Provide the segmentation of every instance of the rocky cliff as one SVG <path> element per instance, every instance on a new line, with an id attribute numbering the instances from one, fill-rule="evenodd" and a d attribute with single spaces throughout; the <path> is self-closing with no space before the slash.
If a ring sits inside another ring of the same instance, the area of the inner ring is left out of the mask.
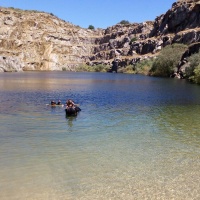
<path id="1" fill-rule="evenodd" d="M 113 59 L 118 58 L 121 64 L 125 66 L 146 58 L 155 57 L 164 46 L 174 43 L 183 43 L 189 45 L 188 51 L 183 55 L 186 57 L 193 53 L 198 51 L 200 46 L 200 1 L 196 0 L 183 0 L 174 3 L 171 8 L 164 14 L 156 18 L 155 21 L 149 21 L 141 23 L 127 24 L 118 24 L 104 30 L 100 29 L 94 30 L 84 29 L 59 19 L 52 14 L 33 11 L 25 11 L 16 9 L 0 8 L 0 71 L 40 70 L 71 70 L 75 71 L 77 66 L 82 63 L 86 63 L 90 65 L 101 63 L 110 64 Z"/>
<path id="2" fill-rule="evenodd" d="M 3 71 L 36 70 L 60 70 L 64 69 L 70 70 L 74 70 L 76 66 L 80 63 L 86 62 L 91 54 L 95 45 L 95 40 L 102 37 L 103 31 L 101 30 L 97 30 L 93 31 L 88 29 L 84 29 L 59 19 L 51 14 L 33 11 L 25 11 L 17 9 L 1 8 L 0 13 L 0 70 Z"/>

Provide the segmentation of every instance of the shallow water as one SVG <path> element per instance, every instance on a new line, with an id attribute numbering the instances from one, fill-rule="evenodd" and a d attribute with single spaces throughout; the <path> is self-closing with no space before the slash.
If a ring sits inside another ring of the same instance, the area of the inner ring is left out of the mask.
<path id="1" fill-rule="evenodd" d="M 0 73 L 0 196 L 0 200 L 20 200 L 24 199 L 45 200 L 107 199 L 139 199 L 200 199 L 200 87 L 181 80 L 156 78 L 138 75 L 97 73 L 37 72 L 28 72 L 26 73 Z M 60 107 L 53 108 L 45 105 L 53 99 L 65 102 L 69 97 L 79 104 L 82 110 L 77 117 L 65 117 L 64 108 Z"/>

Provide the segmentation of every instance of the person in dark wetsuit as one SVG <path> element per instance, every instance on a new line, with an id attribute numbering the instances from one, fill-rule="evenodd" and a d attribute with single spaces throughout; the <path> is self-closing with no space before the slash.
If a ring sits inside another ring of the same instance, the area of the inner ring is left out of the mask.
<path id="1" fill-rule="evenodd" d="M 70 99 L 69 98 L 66 102 L 66 108 L 74 108 L 75 110 L 75 103 Z"/>
<path id="2" fill-rule="evenodd" d="M 79 105 L 77 105 L 70 99 L 68 99 L 66 103 L 66 109 L 71 110 L 73 110 L 77 112 L 78 112 L 82 110 L 77 106 Z"/>
<path id="3" fill-rule="evenodd" d="M 61 105 L 61 101 L 59 100 L 58 99 L 57 105 Z"/>
<path id="4" fill-rule="evenodd" d="M 56 105 L 56 103 L 53 99 L 51 102 L 51 105 Z"/>
<path id="5" fill-rule="evenodd" d="M 71 99 L 68 99 L 66 102 L 66 107 L 65 112 L 66 110 L 66 115 L 75 115 L 76 117 L 77 113 L 76 107 L 74 103 Z"/>

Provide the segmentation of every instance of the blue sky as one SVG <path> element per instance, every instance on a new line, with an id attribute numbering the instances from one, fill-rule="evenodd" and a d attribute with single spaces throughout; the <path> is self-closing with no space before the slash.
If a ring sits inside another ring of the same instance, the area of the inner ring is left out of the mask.
<path id="1" fill-rule="evenodd" d="M 127 20 L 132 23 L 137 22 L 143 22 L 149 20 L 154 20 L 158 16 L 167 12 L 167 10 L 171 8 L 172 3 L 176 2 L 176 0 L 0 0 L 0 6 L 5 7 L 11 7 L 29 10 L 36 10 L 51 13 L 64 20 L 87 29 L 89 25 L 93 25 L 96 28 L 106 28 L 112 26 L 116 24 L 122 20 Z"/>

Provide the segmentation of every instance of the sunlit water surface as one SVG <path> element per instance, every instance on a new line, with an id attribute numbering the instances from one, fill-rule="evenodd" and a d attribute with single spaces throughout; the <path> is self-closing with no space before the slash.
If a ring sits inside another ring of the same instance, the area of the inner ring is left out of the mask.
<path id="1" fill-rule="evenodd" d="M 200 86 L 187 83 L 183 80 L 155 78 L 137 75 L 97 73 L 35 72 L 25 73 L 0 73 L 0 200 L 97 200 L 110 199 L 114 200 L 121 199 L 127 200 L 160 199 L 200 199 Z M 77 117 L 65 117 L 64 108 L 60 107 L 53 108 L 45 105 L 53 99 L 65 102 L 69 97 L 79 104 L 82 110 Z"/>

